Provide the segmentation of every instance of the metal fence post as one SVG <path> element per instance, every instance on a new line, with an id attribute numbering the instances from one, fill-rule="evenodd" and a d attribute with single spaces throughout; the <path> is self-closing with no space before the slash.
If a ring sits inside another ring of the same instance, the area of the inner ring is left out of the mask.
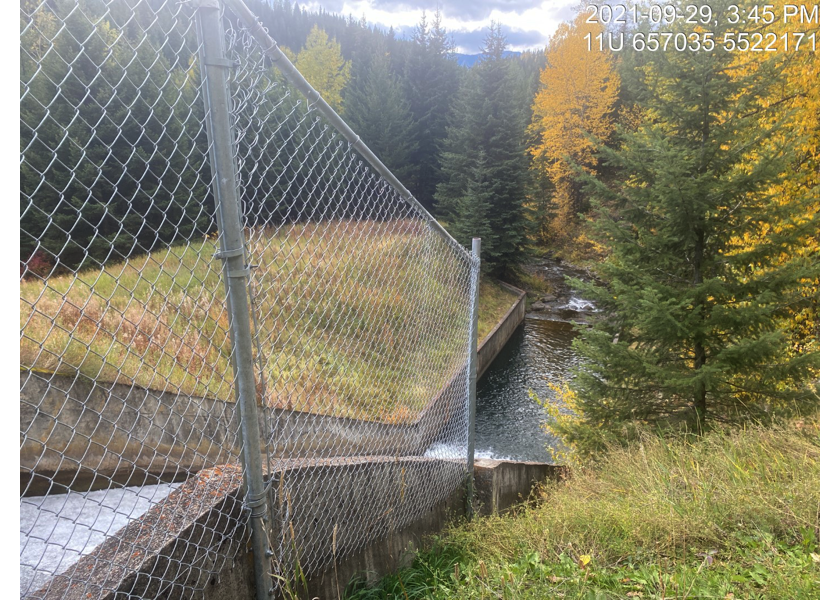
<path id="1" fill-rule="evenodd" d="M 272 554 L 268 537 L 268 508 L 263 475 L 260 433 L 257 410 L 247 285 L 249 274 L 245 251 L 239 192 L 237 187 L 230 113 L 230 92 L 228 86 L 228 71 L 234 64 L 225 57 L 225 42 L 219 0 L 198 0 L 197 23 L 200 46 L 200 61 L 213 179 L 213 191 L 215 195 L 220 247 L 215 257 L 223 261 L 231 333 L 233 341 L 234 371 L 241 436 L 242 458 L 246 488 L 246 504 L 250 510 L 249 524 L 253 550 L 257 599 L 268 600 L 271 592 L 270 566 Z"/>
<path id="2" fill-rule="evenodd" d="M 472 518 L 473 514 L 474 492 L 474 465 L 475 443 L 476 399 L 477 373 L 478 362 L 477 357 L 480 271 L 480 260 L 481 238 L 472 238 L 472 259 L 470 283 L 471 300 L 470 305 L 470 327 L 469 380 L 469 422 L 467 455 L 468 453 L 467 507 L 468 517 Z"/>

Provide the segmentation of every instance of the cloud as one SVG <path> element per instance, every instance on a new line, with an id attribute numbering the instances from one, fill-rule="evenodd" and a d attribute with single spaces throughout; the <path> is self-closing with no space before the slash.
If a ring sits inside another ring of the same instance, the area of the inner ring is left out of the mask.
<path id="1" fill-rule="evenodd" d="M 502 25 L 502 32 L 506 38 L 508 50 L 519 51 L 543 47 L 547 45 L 548 39 L 542 32 L 534 30 L 523 30 Z M 475 54 L 480 53 L 485 39 L 489 32 L 489 23 L 488 26 L 475 28 L 447 29 L 454 41 L 458 52 L 466 54 Z M 403 25 L 394 27 L 396 38 L 410 39 L 415 33 L 416 25 Z M 376 25 L 387 32 L 388 27 L 381 24 Z"/>
<path id="2" fill-rule="evenodd" d="M 438 7 L 447 18 L 469 21 L 484 20 L 490 18 L 493 11 L 510 12 L 521 12 L 531 8 L 539 8 L 545 0 L 447 0 L 443 2 L 439 0 L 371 0 L 371 5 L 378 9 L 393 12 L 424 10 L 433 14 Z"/>
<path id="3" fill-rule="evenodd" d="M 345 4 L 344 0 L 318 0 L 316 3 L 304 2 L 299 3 L 301 7 L 305 8 L 310 11 L 315 12 L 322 8 L 324 10 L 329 13 L 340 14 Z"/>
<path id="4" fill-rule="evenodd" d="M 409 39 L 414 35 L 416 27 L 415 25 L 402 25 L 393 27 L 394 29 L 396 38 Z M 380 25 L 380 29 L 382 29 L 387 32 L 389 28 L 384 26 Z"/>
<path id="5" fill-rule="evenodd" d="M 386 31 L 393 26 L 399 37 L 410 37 L 425 11 L 427 23 L 430 23 L 436 10 L 440 8 L 444 28 L 453 35 L 460 52 L 475 53 L 479 51 L 491 20 L 502 24 L 511 50 L 535 49 L 545 47 L 561 21 L 570 21 L 573 17 L 578 0 L 307 0 L 301 4 L 311 11 L 322 7 L 329 12 L 360 17 L 364 15 L 369 24 L 381 27 Z"/>
<path id="6" fill-rule="evenodd" d="M 578 14 L 578 5 L 573 4 L 569 4 L 558 9 L 556 15 L 560 21 L 572 22 Z M 557 24 L 559 27 L 559 20 Z"/>
<path id="7" fill-rule="evenodd" d="M 503 25 L 502 32 L 507 42 L 507 49 L 518 51 L 546 45 L 547 40 L 543 33 L 535 30 L 525 30 L 510 28 Z M 484 27 L 479 29 L 468 30 L 464 29 L 451 32 L 456 45 L 461 53 L 470 54 L 479 53 L 485 39 L 489 32 L 489 28 Z"/>

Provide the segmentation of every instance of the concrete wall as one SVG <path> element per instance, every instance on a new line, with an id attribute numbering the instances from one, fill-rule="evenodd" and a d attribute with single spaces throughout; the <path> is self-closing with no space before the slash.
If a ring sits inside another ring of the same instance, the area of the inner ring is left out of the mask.
<path id="1" fill-rule="evenodd" d="M 283 504 L 280 512 L 294 524 L 296 552 L 288 538 L 290 528 L 275 524 L 274 549 L 281 563 L 290 569 L 298 558 L 308 582 L 305 598 L 336 599 L 354 574 L 366 573 L 371 581 L 410 562 L 426 535 L 439 532 L 446 523 L 465 514 L 465 491 L 462 479 L 465 467 L 463 462 L 414 457 L 408 458 L 360 458 L 346 459 L 320 459 L 275 464 L 271 501 Z M 199 472 L 141 518 L 129 524 L 64 573 L 54 577 L 45 587 L 28 597 L 44 599 L 178 598 L 197 588 L 209 600 L 247 599 L 255 597 L 250 550 L 244 545 L 246 512 L 242 508 L 242 477 L 238 466 L 227 465 Z M 554 465 L 480 460 L 476 462 L 476 491 L 479 498 L 487 498 L 480 512 L 501 511 L 529 495 L 532 485 L 551 477 L 567 477 L 565 469 Z M 429 486 L 429 473 L 455 482 L 451 492 L 435 495 Z M 316 478 L 331 481 L 330 492 L 315 497 L 306 483 Z"/>
<path id="2" fill-rule="evenodd" d="M 518 294 L 518 298 L 500 321 L 488 335 L 481 342 L 478 349 L 478 379 L 482 376 L 513 334 L 520 324 L 524 321 L 526 292 L 508 284 L 500 282 L 502 286 Z"/>
<path id="3" fill-rule="evenodd" d="M 475 464 L 475 491 L 478 513 L 483 515 L 498 514 L 510 507 L 528 499 L 528 495 L 535 484 L 553 478 L 567 478 L 570 472 L 568 466 L 531 462 L 502 461 L 489 459 L 476 459 Z"/>
<path id="4" fill-rule="evenodd" d="M 308 578 L 310 597 L 317 597 L 321 600 L 339 600 L 341 592 L 354 575 L 365 575 L 370 583 L 376 582 L 384 576 L 410 564 L 417 551 L 423 547 L 425 537 L 440 532 L 449 522 L 466 516 L 465 490 L 463 486 L 454 491 L 448 498 L 405 528 L 390 534 L 384 539 L 369 544 L 364 549 L 338 561 L 336 565 Z M 567 466 L 540 463 L 476 459 L 475 464 L 475 508 L 478 515 L 499 514 L 528 499 L 534 486 L 552 479 L 567 479 L 570 473 Z"/>
<path id="5" fill-rule="evenodd" d="M 190 590 L 207 590 L 212 594 L 217 586 L 230 591 L 243 590 L 248 596 L 232 593 L 227 599 L 253 597 L 253 567 L 248 565 L 249 556 L 244 542 L 247 537 L 246 514 L 242 502 L 242 479 L 239 467 L 227 465 L 200 471 L 141 517 L 109 537 L 92 552 L 84 556 L 64 573 L 55 576 L 42 588 L 25 598 L 75 600 L 129 598 L 177 598 L 190 596 Z"/>
<path id="6" fill-rule="evenodd" d="M 212 465 L 237 462 L 239 455 L 235 406 L 227 401 L 152 390 L 124 384 L 92 381 L 86 378 L 24 371 L 20 372 L 20 495 L 39 495 L 65 492 L 67 488 L 83 491 L 101 489 L 115 484 L 130 485 L 161 481 L 179 481 Z M 367 455 L 419 455 L 429 447 L 445 425 L 454 426 L 449 415 L 459 415 L 466 382 L 466 371 L 457 372 L 412 424 L 390 424 L 270 408 L 263 409 L 274 430 L 268 443 L 273 456 L 300 458 Z M 480 378 L 525 317 L 525 292 L 503 284 L 520 295 L 478 349 L 478 374 Z"/>
<path id="7" fill-rule="evenodd" d="M 36 495 L 66 491 L 61 485 L 51 486 L 50 481 L 83 490 L 105 487 L 113 480 L 131 484 L 143 482 L 147 473 L 156 473 L 171 480 L 181 479 L 207 466 L 235 462 L 238 458 L 233 404 L 219 400 L 196 399 L 188 396 L 155 391 L 119 384 L 100 383 L 81 377 L 76 378 L 22 371 L 20 375 L 20 455 L 21 495 Z"/>
<path id="8" fill-rule="evenodd" d="M 153 482 L 182 480 L 206 467 L 239 461 L 235 404 L 230 402 L 158 391 L 121 384 L 95 382 L 86 378 L 21 372 L 20 415 L 20 495 L 39 495 L 65 492 L 67 488 L 83 491 L 108 487 L 114 484 L 130 485 Z M 268 443 L 273 456 L 302 458 L 364 455 L 421 455 L 433 442 L 444 425 L 454 426 L 451 415 L 464 419 L 462 407 L 467 372 L 458 372 L 411 424 L 392 424 L 334 417 L 296 411 L 262 408 L 273 429 Z"/>
<path id="9" fill-rule="evenodd" d="M 244 543 L 246 536 L 235 410 L 233 403 L 68 377 L 21 372 L 21 493 L 30 495 L 65 491 L 54 483 L 85 490 L 120 483 L 149 483 L 149 473 L 158 473 L 162 480 L 187 479 L 183 485 L 139 520 L 133 521 L 30 598 L 178 598 L 198 589 L 209 599 L 251 598 L 254 594 L 251 557 Z M 397 426 L 267 408 L 277 439 L 286 440 L 271 448 L 276 456 L 296 457 L 273 463 L 272 502 L 284 504 L 276 512 L 290 522 L 276 524 L 274 546 L 282 565 L 300 562 L 309 582 L 308 597 L 335 598 L 355 573 L 364 572 L 373 580 L 408 563 L 426 535 L 439 532 L 449 520 L 465 515 L 464 462 L 417 457 L 433 442 L 443 425 L 452 426 L 452 414 L 462 418 L 466 371 L 457 373 L 414 423 Z M 476 460 L 476 490 L 481 513 L 500 511 L 528 496 L 533 483 L 563 473 L 555 466 Z M 479 349 L 479 375 L 483 373 L 524 318 L 524 291 Z M 289 532 L 294 524 L 296 552 L 283 532 Z M 331 482 L 328 486 L 313 486 L 315 480 Z"/>

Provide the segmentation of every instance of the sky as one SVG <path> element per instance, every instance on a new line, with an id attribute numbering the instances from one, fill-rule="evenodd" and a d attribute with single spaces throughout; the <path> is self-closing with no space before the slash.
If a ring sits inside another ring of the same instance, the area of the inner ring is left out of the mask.
<path id="1" fill-rule="evenodd" d="M 518 51 L 541 49 L 547 46 L 550 37 L 556 30 L 561 21 L 570 21 L 574 15 L 573 8 L 579 4 L 578 0 L 310 0 L 298 0 L 301 7 L 311 11 L 321 8 L 331 13 L 358 18 L 364 16 L 369 24 L 381 26 L 386 30 L 393 26 L 399 38 L 410 36 L 425 10 L 429 22 L 437 7 L 442 12 L 444 28 L 453 36 L 458 52 L 469 54 L 478 53 L 491 20 L 502 23 L 502 32 L 506 36 L 509 50 Z"/>

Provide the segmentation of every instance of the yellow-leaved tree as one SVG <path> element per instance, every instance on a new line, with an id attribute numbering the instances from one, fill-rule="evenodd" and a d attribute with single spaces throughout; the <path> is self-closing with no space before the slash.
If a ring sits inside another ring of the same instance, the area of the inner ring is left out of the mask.
<path id="1" fill-rule="evenodd" d="M 766 38 L 776 41 L 777 52 L 745 52 L 736 54 L 737 69 L 733 69 L 732 77 L 743 77 L 751 74 L 770 61 L 779 75 L 774 86 L 768 88 L 762 99 L 763 108 L 770 114 L 776 114 L 769 108 L 783 106 L 784 118 L 764 118 L 764 127 L 772 133 L 764 144 L 782 155 L 791 156 L 790 167 L 778 183 L 771 187 L 764 219 L 751 235 L 745 235 L 733 242 L 740 251 L 753 251 L 762 244 L 774 244 L 774 238 L 796 234 L 798 243 L 780 245 L 772 265 L 752 264 L 755 271 L 806 262 L 819 264 L 820 246 L 820 53 L 819 24 L 779 19 L 772 24 L 763 26 Z M 779 307 L 779 328 L 790 331 L 792 343 L 789 349 L 793 356 L 819 350 L 819 277 L 816 272 L 813 277 L 800 278 L 799 284 Z M 792 219 L 778 219 L 775 214 L 782 209 L 795 215 Z M 797 50 L 792 50 L 798 40 L 800 44 Z M 791 46 L 785 51 L 785 42 Z"/>
<path id="2" fill-rule="evenodd" d="M 546 54 L 547 63 L 540 77 L 541 86 L 534 100 L 530 151 L 535 160 L 535 168 L 544 169 L 554 186 L 554 222 L 550 228 L 555 232 L 555 236 L 569 233 L 574 228 L 576 215 L 585 210 L 586 204 L 581 188 L 575 176 L 577 166 L 593 174 L 597 165 L 597 147 L 611 136 L 614 128 L 614 116 L 619 88 L 619 80 L 614 68 L 612 52 L 598 50 L 595 38 L 603 30 L 599 24 L 586 24 L 586 15 L 582 13 L 571 23 L 562 23 L 552 38 Z"/>
<path id="3" fill-rule="evenodd" d="M 775 91 L 779 98 L 784 100 L 785 94 L 792 95 L 791 106 L 798 114 L 797 125 L 792 133 L 801 141 L 796 147 L 797 164 L 779 186 L 777 198 L 782 202 L 798 202 L 800 207 L 799 220 L 793 225 L 803 231 L 801 246 L 791 249 L 790 254 L 798 260 L 812 259 L 819 263 L 820 245 L 820 47 L 818 24 L 790 23 L 785 26 L 790 33 L 796 24 L 800 33 L 815 34 L 814 50 L 810 52 L 794 52 L 790 54 L 791 63 L 788 67 L 787 89 L 781 88 Z M 801 280 L 799 296 L 790 305 L 787 315 L 787 321 L 794 331 L 796 342 L 791 350 L 801 353 L 819 349 L 819 276 Z"/>
<path id="4" fill-rule="evenodd" d="M 345 61 L 341 53 L 341 48 L 338 42 L 329 38 L 325 31 L 315 26 L 308 35 L 305 45 L 295 58 L 291 53 L 284 49 L 297 68 L 306 79 L 321 95 L 324 99 L 336 112 L 341 113 L 343 106 L 342 93 L 350 78 L 351 61 Z"/>

